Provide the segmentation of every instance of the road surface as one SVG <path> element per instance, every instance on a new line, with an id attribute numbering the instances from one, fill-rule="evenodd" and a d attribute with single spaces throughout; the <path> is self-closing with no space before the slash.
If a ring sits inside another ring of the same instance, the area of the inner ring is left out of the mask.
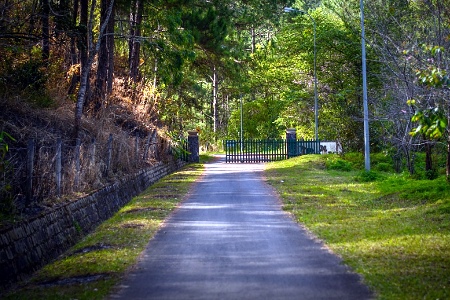
<path id="1" fill-rule="evenodd" d="M 205 172 L 188 197 L 149 243 L 136 268 L 129 273 L 111 299 L 278 299 L 370 299 L 374 297 L 367 287 L 361 284 L 359 275 L 353 273 L 334 255 L 291 219 L 288 214 L 282 211 L 280 204 L 273 192 L 262 180 L 264 164 L 226 164 L 223 159 L 207 165 Z"/>

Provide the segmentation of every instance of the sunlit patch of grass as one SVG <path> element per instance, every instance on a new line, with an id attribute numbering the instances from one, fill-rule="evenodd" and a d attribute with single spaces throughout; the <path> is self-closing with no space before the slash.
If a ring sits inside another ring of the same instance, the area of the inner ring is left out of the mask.
<path id="1" fill-rule="evenodd" d="M 372 288 L 380 299 L 450 299 L 450 187 L 443 178 L 432 181 L 411 179 L 407 176 L 384 173 L 374 181 L 367 182 L 355 181 L 359 171 L 340 171 L 321 168 L 326 157 L 317 155 L 300 157 L 286 161 L 267 164 L 267 181 L 276 188 L 284 203 L 284 208 L 320 238 L 351 267 L 365 278 L 365 282 Z"/>
<path id="2" fill-rule="evenodd" d="M 201 175 L 203 171 L 203 164 L 191 164 L 179 171 L 160 180 L 134 199 L 111 218 L 103 223 L 94 231 L 88 235 L 59 259 L 43 268 L 35 274 L 28 284 L 24 284 L 21 288 L 7 295 L 5 299 L 103 299 L 110 293 L 112 288 L 117 284 L 124 272 L 133 265 L 149 241 L 159 229 L 162 223 L 172 212 L 186 195 L 192 185 Z M 202 157 L 202 162 L 212 158 Z M 95 280 L 89 280 L 94 276 Z"/>

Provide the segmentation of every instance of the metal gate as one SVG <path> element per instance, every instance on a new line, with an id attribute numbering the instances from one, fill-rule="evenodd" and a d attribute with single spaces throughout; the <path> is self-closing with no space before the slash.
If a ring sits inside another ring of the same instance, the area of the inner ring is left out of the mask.
<path id="1" fill-rule="evenodd" d="M 224 140 L 224 146 L 227 163 L 255 163 L 275 161 L 282 160 L 305 154 L 320 154 L 320 141 L 316 140 L 297 140 L 271 139 L 269 140 Z"/>

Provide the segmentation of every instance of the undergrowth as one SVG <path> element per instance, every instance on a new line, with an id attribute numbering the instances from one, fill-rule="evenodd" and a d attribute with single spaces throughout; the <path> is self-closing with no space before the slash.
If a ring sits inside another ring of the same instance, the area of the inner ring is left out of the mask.
<path id="1" fill-rule="evenodd" d="M 379 299 L 450 299 L 450 186 L 443 175 L 434 180 L 412 178 L 408 173 L 397 174 L 378 171 L 365 172 L 357 161 L 347 160 L 352 166 L 352 171 L 334 166 L 346 166 L 345 157 L 310 155 L 284 161 L 267 164 L 267 176 L 269 183 L 275 187 L 282 199 L 284 208 L 316 235 L 347 264 L 360 274 Z M 324 163 L 328 168 L 323 168 Z"/>

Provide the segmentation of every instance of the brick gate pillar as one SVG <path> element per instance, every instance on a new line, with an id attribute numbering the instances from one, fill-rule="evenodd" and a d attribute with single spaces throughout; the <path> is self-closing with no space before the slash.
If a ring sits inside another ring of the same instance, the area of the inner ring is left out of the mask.
<path id="1" fill-rule="evenodd" d="M 295 128 L 291 128 L 286 130 L 286 134 L 287 150 L 287 158 L 289 158 L 294 157 L 298 155 L 297 146 L 297 142 L 296 144 L 297 139 L 296 134 L 296 130 Z"/>
<path id="2" fill-rule="evenodd" d="M 197 163 L 200 161 L 199 158 L 199 139 L 198 132 L 195 130 L 191 130 L 193 131 L 188 131 L 188 149 L 190 153 L 188 157 L 188 162 L 193 162 Z"/>

